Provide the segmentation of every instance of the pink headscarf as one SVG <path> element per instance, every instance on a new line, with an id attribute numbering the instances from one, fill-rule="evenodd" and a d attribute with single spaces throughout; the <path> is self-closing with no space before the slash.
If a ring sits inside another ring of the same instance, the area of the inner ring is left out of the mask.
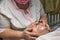
<path id="1" fill-rule="evenodd" d="M 17 3 L 25 5 L 25 4 L 29 2 L 29 0 L 16 0 Z"/>

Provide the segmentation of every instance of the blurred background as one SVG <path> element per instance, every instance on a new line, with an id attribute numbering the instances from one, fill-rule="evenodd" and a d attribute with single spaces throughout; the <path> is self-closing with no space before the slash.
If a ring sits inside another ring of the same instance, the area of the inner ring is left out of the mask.
<path id="1" fill-rule="evenodd" d="M 60 0 L 40 0 L 43 5 L 45 12 L 46 13 L 48 18 L 48 22 L 50 26 L 59 25 L 60 23 Z"/>
<path id="2" fill-rule="evenodd" d="M 48 18 L 48 23 L 53 32 L 53 31 L 58 28 L 58 26 L 60 27 L 60 0 L 40 0 L 43 6 L 44 10 L 47 15 Z M 59 25 L 57 26 L 57 25 Z"/>

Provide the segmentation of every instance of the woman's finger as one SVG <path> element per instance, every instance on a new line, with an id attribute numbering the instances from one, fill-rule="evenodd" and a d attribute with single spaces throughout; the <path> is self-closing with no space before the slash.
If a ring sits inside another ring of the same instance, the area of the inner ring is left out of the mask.
<path id="1" fill-rule="evenodd" d="M 26 28 L 25 31 L 28 32 L 32 32 L 33 29 L 31 28 Z"/>
<path id="2" fill-rule="evenodd" d="M 27 35 L 26 40 L 34 40 L 38 37 L 33 37 L 29 35 Z"/>
<path id="3" fill-rule="evenodd" d="M 32 29 L 32 32 L 27 30 L 25 30 L 25 33 L 31 36 L 37 36 L 35 37 L 39 36 L 35 31 L 34 33 Z"/>
<path id="4" fill-rule="evenodd" d="M 30 37 L 32 36 L 28 37 L 32 40 L 36 40 L 37 37 Z"/>

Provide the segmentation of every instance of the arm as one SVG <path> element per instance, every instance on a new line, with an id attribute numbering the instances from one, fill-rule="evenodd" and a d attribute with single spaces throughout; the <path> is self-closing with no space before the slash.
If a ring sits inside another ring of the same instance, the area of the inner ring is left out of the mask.
<path id="1" fill-rule="evenodd" d="M 18 31 L 15 31 L 11 29 L 8 29 L 4 30 L 1 34 L 0 32 L 0 37 L 3 38 L 22 38 L 22 32 Z"/>
<path id="2" fill-rule="evenodd" d="M 22 36 L 22 32 L 10 29 L 10 23 L 7 18 L 6 18 L 2 15 L 0 15 L 0 38 L 10 38 L 14 37 L 21 38 Z"/>
<path id="3" fill-rule="evenodd" d="M 10 27 L 5 25 L 9 25 L 8 21 L 9 23 L 9 21 L 6 20 L 6 18 L 0 15 L 0 38 L 9 38 L 7 39 L 11 38 L 15 38 L 13 39 L 17 38 L 22 39 L 20 38 L 29 39 L 35 39 L 35 37 L 32 37 L 36 35 L 36 33 L 30 33 L 32 32 L 28 31 L 32 29 L 28 28 L 23 31 L 18 31 L 10 29 Z M 3 18 L 2 19 L 2 17 L 3 17 Z"/>

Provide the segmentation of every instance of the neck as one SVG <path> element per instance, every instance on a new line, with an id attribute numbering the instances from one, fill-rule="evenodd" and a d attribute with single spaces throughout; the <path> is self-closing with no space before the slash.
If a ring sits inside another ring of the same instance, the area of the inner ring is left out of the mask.
<path id="1" fill-rule="evenodd" d="M 26 10 L 29 6 L 29 2 L 26 4 L 25 5 L 19 4 L 15 1 L 16 5 L 21 9 Z"/>

